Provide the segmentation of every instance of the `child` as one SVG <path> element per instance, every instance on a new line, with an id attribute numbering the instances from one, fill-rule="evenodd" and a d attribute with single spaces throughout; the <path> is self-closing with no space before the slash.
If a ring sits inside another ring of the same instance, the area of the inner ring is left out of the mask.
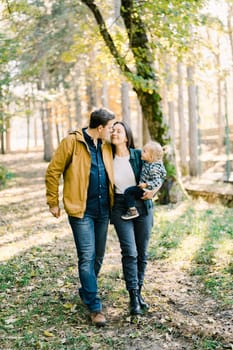
<path id="1" fill-rule="evenodd" d="M 127 188 L 124 193 L 125 199 L 126 204 L 128 208 L 127 213 L 121 216 L 122 219 L 127 220 L 135 218 L 139 216 L 138 210 L 135 206 L 135 200 L 140 199 L 143 195 L 145 191 L 149 191 L 153 190 L 158 187 L 159 190 L 166 176 L 166 171 L 162 161 L 163 155 L 163 150 L 160 144 L 154 141 L 150 141 L 145 144 L 142 150 L 142 154 L 141 158 L 144 162 L 141 171 L 140 178 L 138 186 L 132 186 Z"/>

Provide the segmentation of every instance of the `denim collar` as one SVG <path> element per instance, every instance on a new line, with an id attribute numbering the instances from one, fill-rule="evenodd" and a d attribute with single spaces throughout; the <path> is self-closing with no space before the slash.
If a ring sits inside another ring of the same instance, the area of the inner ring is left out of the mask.
<path id="1" fill-rule="evenodd" d="M 92 145 L 94 145 L 93 138 L 87 134 L 86 129 L 87 131 L 87 127 L 83 128 L 82 129 L 82 130 L 85 140 L 87 143 L 87 144 Z M 101 145 L 102 144 L 102 140 L 100 139 L 98 139 L 98 145 Z"/>

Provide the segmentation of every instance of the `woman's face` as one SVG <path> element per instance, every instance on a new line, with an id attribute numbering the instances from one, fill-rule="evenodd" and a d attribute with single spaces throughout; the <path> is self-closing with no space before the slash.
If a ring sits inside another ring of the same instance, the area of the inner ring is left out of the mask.
<path id="1" fill-rule="evenodd" d="M 127 143 L 127 139 L 125 130 L 122 124 L 118 123 L 113 126 L 113 130 L 111 136 L 111 140 L 112 144 L 116 145 L 125 144 Z"/>

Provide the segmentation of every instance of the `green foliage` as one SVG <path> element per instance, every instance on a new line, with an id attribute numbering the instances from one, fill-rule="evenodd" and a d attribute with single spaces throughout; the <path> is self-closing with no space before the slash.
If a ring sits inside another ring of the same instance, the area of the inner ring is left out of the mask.
<path id="1" fill-rule="evenodd" d="M 175 165 L 168 161 L 165 161 L 164 164 L 167 174 L 167 178 L 174 178 L 175 180 L 176 176 L 176 170 Z"/>
<path id="2" fill-rule="evenodd" d="M 16 57 L 17 49 L 18 45 L 17 41 L 13 38 L 9 37 L 4 33 L 1 33 L 0 31 L 0 72 L 3 73 L 3 65 L 7 64 L 11 61 L 13 61 Z"/>
<path id="3" fill-rule="evenodd" d="M 217 340 L 213 338 L 208 337 L 208 338 L 198 341 L 194 348 L 194 349 L 199 350 L 219 350 L 223 349 L 223 345 L 221 341 L 222 340 Z"/>
<path id="4" fill-rule="evenodd" d="M 7 180 L 9 180 L 13 177 L 13 173 L 9 171 L 8 171 L 6 167 L 2 165 L 0 165 L 0 189 L 4 188 L 7 182 Z"/>
<path id="5" fill-rule="evenodd" d="M 39 77 L 45 72 L 51 76 L 50 84 L 58 84 L 54 80 L 61 76 L 67 76 L 72 65 L 70 62 L 64 63 L 62 60 L 62 55 L 73 43 L 73 36 L 79 32 L 79 27 L 75 25 L 74 17 L 75 19 L 74 5 L 72 1 L 64 3 L 63 1 L 54 2 L 49 5 L 43 2 L 22 0 L 24 1 L 10 1 L 10 8 L 11 16 L 15 19 L 11 23 L 11 30 L 20 44 L 17 57 L 18 61 L 18 77 L 22 80 L 34 80 Z"/>
<path id="6" fill-rule="evenodd" d="M 196 0 L 188 1 L 181 1 L 173 0 L 168 2 L 160 0 L 156 2 L 156 8 L 151 1 L 145 3 L 140 9 L 143 14 L 143 16 L 147 18 L 146 25 L 152 36 L 152 40 L 151 41 L 156 49 L 159 49 L 160 53 L 162 51 L 168 52 L 175 49 L 179 55 L 186 52 L 189 48 L 190 43 L 193 39 L 193 35 L 190 31 L 190 26 L 197 26 L 201 24 L 201 18 L 199 11 L 203 6 L 206 1 L 194 1 Z M 151 29 L 152 26 L 153 32 Z"/>
<path id="7" fill-rule="evenodd" d="M 174 222 L 172 222 L 168 219 L 162 217 L 160 218 L 156 218 L 156 224 L 153 228 L 153 235 L 155 239 L 153 240 L 153 244 L 150 245 L 149 258 L 153 260 L 156 259 L 163 259 L 169 257 L 170 251 L 175 248 L 178 248 L 180 243 L 181 243 L 183 238 L 191 233 L 193 229 L 194 215 L 195 215 L 191 207 L 185 213 L 185 214 L 180 217 Z"/>

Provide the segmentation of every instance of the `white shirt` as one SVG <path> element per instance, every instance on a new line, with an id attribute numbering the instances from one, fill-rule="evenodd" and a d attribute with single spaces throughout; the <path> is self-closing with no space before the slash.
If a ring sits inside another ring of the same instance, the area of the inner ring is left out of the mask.
<path id="1" fill-rule="evenodd" d="M 126 188 L 130 186 L 135 186 L 136 184 L 135 176 L 132 168 L 129 161 L 129 155 L 122 157 L 115 155 L 113 162 L 114 177 L 115 191 L 118 194 L 123 194 Z"/>

